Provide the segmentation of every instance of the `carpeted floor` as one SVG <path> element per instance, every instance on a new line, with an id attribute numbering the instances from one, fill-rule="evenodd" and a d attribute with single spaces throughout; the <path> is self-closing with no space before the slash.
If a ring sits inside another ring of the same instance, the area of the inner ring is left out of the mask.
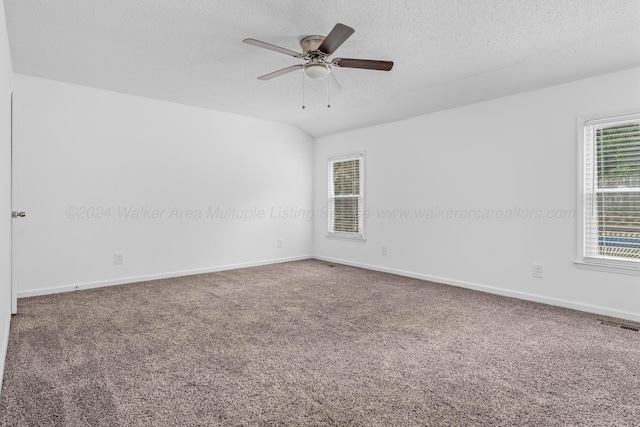
<path id="1" fill-rule="evenodd" d="M 464 426 L 468 425 L 539 426 L 640 426 L 640 333 L 598 324 L 599 316 L 381 273 L 311 260 L 24 299 L 19 300 L 19 314 L 13 317 L 0 408 L 0 424 L 15 426 L 272 426 Z"/>

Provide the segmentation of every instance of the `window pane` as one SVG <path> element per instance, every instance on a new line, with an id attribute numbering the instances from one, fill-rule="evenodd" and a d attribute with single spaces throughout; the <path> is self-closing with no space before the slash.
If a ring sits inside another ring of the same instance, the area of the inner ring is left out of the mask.
<path id="1" fill-rule="evenodd" d="M 357 160 L 352 160 L 340 162 L 334 162 L 333 167 L 334 193 L 336 195 L 356 195 L 360 193 L 360 170 L 359 172 L 360 161 L 356 159 Z"/>
<path id="2" fill-rule="evenodd" d="M 358 197 L 350 197 L 348 198 L 339 198 L 334 200 L 334 232 L 340 232 L 359 233 L 359 202 Z"/>
<path id="3" fill-rule="evenodd" d="M 610 192 L 597 194 L 598 218 L 598 255 L 613 257 L 619 257 L 627 259 L 640 259 L 640 191 L 636 192 Z"/>
<path id="4" fill-rule="evenodd" d="M 598 188 L 640 187 L 640 123 L 625 123 L 616 125 L 599 128 L 596 133 L 597 178 Z"/>

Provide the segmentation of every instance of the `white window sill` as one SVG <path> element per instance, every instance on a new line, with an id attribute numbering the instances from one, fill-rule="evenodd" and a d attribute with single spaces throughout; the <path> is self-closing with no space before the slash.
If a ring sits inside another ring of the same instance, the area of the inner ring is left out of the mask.
<path id="1" fill-rule="evenodd" d="M 352 233 L 354 234 L 348 233 L 327 233 L 325 236 L 330 239 L 342 240 L 360 242 L 364 242 L 366 241 L 365 237 L 360 234 Z"/>
<path id="2" fill-rule="evenodd" d="M 587 270 L 592 270 L 604 272 L 621 274 L 634 275 L 640 275 L 640 266 L 636 267 L 622 266 L 618 265 L 614 265 L 607 263 L 590 262 L 578 261 L 573 262 L 577 268 Z"/>

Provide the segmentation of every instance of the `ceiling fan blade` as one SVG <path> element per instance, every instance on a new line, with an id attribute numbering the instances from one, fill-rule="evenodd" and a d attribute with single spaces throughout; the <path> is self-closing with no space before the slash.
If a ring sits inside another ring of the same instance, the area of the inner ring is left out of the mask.
<path id="1" fill-rule="evenodd" d="M 332 64 L 339 67 L 348 68 L 354 68 L 387 71 L 391 70 L 393 66 L 393 61 L 369 60 L 363 59 L 341 58 L 337 58 L 332 61 Z"/>
<path id="2" fill-rule="evenodd" d="M 294 65 L 265 75 L 258 77 L 258 79 L 263 80 L 269 80 L 276 77 L 292 72 L 299 69 L 303 68 L 303 65 Z"/>
<path id="3" fill-rule="evenodd" d="M 318 48 L 318 50 L 328 55 L 332 54 L 335 50 L 356 31 L 352 28 L 340 23 L 337 23 Z"/>
<path id="4" fill-rule="evenodd" d="M 341 90 L 341 87 L 338 82 L 332 70 L 327 76 L 327 77 L 321 80 L 323 83 L 327 91 L 330 93 L 336 92 Z"/>
<path id="5" fill-rule="evenodd" d="M 252 45 L 281 53 L 291 56 L 299 58 L 303 56 L 302 54 L 288 49 L 277 46 L 264 42 L 250 38 L 248 38 L 243 40 L 243 42 Z"/>

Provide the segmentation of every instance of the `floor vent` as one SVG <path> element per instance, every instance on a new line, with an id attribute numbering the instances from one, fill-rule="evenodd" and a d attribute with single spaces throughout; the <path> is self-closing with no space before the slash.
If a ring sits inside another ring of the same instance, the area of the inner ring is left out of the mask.
<path id="1" fill-rule="evenodd" d="M 597 323 L 618 328 L 632 331 L 636 332 L 640 331 L 640 328 L 634 326 L 628 325 L 623 324 L 610 321 L 602 320 L 597 320 Z"/>

